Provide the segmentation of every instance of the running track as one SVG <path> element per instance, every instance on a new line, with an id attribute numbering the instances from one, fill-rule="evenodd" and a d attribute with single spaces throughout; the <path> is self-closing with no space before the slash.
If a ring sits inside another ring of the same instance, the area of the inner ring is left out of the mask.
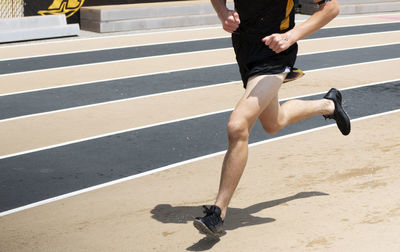
<path id="1" fill-rule="evenodd" d="M 214 242 L 201 239 L 189 225 L 181 226 L 201 211 L 199 205 L 212 203 L 216 191 L 221 157 L 227 145 L 225 127 L 231 111 L 243 91 L 228 36 L 219 28 L 212 28 L 83 39 L 73 39 L 18 45 L 1 45 L 0 50 L 0 166 L 0 226 L 0 251 L 28 251 L 35 245 L 38 251 L 89 249 L 108 251 L 104 240 L 112 234 L 108 230 L 114 228 L 127 235 L 125 240 L 118 236 L 115 241 L 120 251 L 133 247 L 135 251 L 183 249 L 202 250 L 213 247 L 224 251 L 234 248 L 235 235 L 249 235 L 257 229 L 271 231 L 271 226 L 260 224 L 275 223 L 276 218 L 257 218 L 250 215 L 243 221 L 251 224 L 227 224 L 229 242 Z M 249 171 L 239 187 L 239 197 L 232 205 L 232 216 L 242 216 L 245 208 L 250 213 L 258 206 L 260 210 L 297 199 L 309 198 L 318 201 L 307 214 L 315 215 L 321 205 L 332 204 L 321 200 L 338 189 L 350 190 L 351 185 L 341 184 L 333 190 L 327 187 L 313 188 L 307 181 L 315 183 L 323 177 L 356 175 L 357 185 L 366 185 L 367 189 L 381 189 L 383 185 L 400 190 L 399 183 L 368 179 L 369 175 L 393 178 L 388 170 L 399 163 L 400 64 L 400 26 L 399 13 L 358 17 L 340 17 L 319 32 L 299 43 L 300 51 L 296 65 L 306 71 L 306 76 L 296 82 L 285 84 L 281 89 L 282 101 L 292 98 L 319 99 L 332 86 L 342 89 L 347 109 L 354 125 L 352 136 L 343 138 L 330 122 L 317 117 L 286 128 L 278 134 L 271 136 L 264 133 L 260 125 L 256 125 L 250 139 L 255 155 L 250 157 Z M 324 236 L 306 234 L 291 243 L 292 248 L 343 248 L 342 240 L 350 239 L 350 234 L 342 239 L 331 236 L 328 229 Z M 275 161 L 281 152 L 272 156 L 270 146 L 284 142 L 286 155 Z M 318 162 L 326 174 L 313 174 L 305 168 Z M 360 206 L 367 216 L 378 215 L 379 210 Z M 375 152 L 381 144 L 386 144 L 385 160 Z M 268 193 L 262 197 L 259 189 L 245 189 L 258 183 Z M 287 245 L 272 240 L 268 242 L 284 252 Z M 329 171 L 330 160 L 339 160 L 342 165 Z M 341 154 L 348 147 L 351 153 L 359 153 L 359 159 Z M 148 231 L 130 230 L 126 220 Z M 253 251 L 269 245 L 252 241 Z M 393 207 L 395 221 L 399 221 L 398 201 Z M 152 241 L 151 236 L 157 236 L 156 241 L 137 245 L 136 239 Z M 275 186 L 286 180 L 292 180 L 287 187 Z M 73 229 L 91 242 L 79 240 Z M 186 243 L 179 238 L 179 232 L 184 232 Z M 258 225 L 247 232 L 247 225 Z M 173 239 L 168 242 L 162 241 L 162 237 Z M 356 238 L 355 247 L 363 241 Z M 78 242 L 73 246 L 64 240 Z M 258 179 L 262 171 L 264 183 Z M 320 152 L 312 155 L 315 146 Z M 297 165 L 302 175 L 295 173 Z M 302 147 L 306 150 L 296 156 Z M 391 140 L 384 141 L 389 133 Z"/>

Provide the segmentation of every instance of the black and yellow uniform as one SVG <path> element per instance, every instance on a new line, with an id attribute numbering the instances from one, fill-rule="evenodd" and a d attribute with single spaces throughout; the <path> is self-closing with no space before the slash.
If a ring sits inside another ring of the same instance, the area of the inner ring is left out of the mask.
<path id="1" fill-rule="evenodd" d="M 287 67 L 292 71 L 296 58 L 298 49 L 297 42 L 286 50 L 278 54 L 273 51 L 261 41 L 263 37 L 276 33 L 283 33 L 291 29 L 295 26 L 294 18 L 295 13 L 293 0 L 234 0 L 235 8 L 239 15 L 241 22 L 238 29 L 232 33 L 232 41 L 244 86 L 246 88 L 248 79 L 252 76 L 262 74 L 276 74 L 284 72 Z"/>

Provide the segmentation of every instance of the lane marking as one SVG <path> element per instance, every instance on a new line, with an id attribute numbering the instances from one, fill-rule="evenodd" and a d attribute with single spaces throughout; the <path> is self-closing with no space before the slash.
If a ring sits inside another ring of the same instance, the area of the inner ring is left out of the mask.
<path id="1" fill-rule="evenodd" d="M 46 90 L 62 88 L 67 87 L 71 87 L 75 86 L 86 85 L 101 82 L 106 82 L 119 80 L 126 79 L 144 77 L 154 75 L 164 74 L 168 73 L 181 72 L 200 69 L 205 68 L 211 68 L 215 67 L 231 65 L 237 62 L 230 62 L 228 63 L 216 64 L 210 65 L 193 67 L 185 68 L 174 70 L 170 70 L 140 74 L 124 76 L 123 77 L 109 78 L 78 83 L 73 83 L 65 85 L 53 87 L 49 87 L 29 90 L 20 91 L 16 92 L 0 94 L 0 97 L 5 96 L 34 92 L 37 92 Z"/>
<path id="2" fill-rule="evenodd" d="M 111 50 L 129 48 L 135 48 L 145 46 L 152 46 L 170 44 L 174 44 L 190 42 L 195 42 L 199 41 L 219 39 L 226 38 L 230 38 L 230 34 L 224 36 L 220 36 L 209 38 L 210 37 L 204 38 L 194 39 L 180 40 L 176 40 L 167 42 L 151 43 L 146 43 L 137 45 L 133 45 L 116 46 L 99 48 L 70 51 L 68 52 L 51 53 L 29 56 L 23 56 L 19 57 L 9 58 L 0 59 L 0 61 L 6 61 L 26 59 L 31 59 L 42 57 L 47 57 L 63 55 L 75 54 L 89 52 L 97 52 Z M 308 38 L 302 39 L 305 40 L 310 41 L 322 39 L 336 38 L 361 35 L 370 34 L 377 34 L 391 32 L 396 32 L 399 30 L 391 30 L 391 31 L 364 33 L 349 35 L 332 36 L 328 37 L 316 38 L 306 39 Z M 356 27 L 360 27 L 373 25 L 386 24 L 390 24 L 395 22 L 389 21 L 387 22 L 375 23 L 362 25 L 358 24 L 354 25 L 348 25 L 329 27 L 325 27 L 320 30 L 325 30 L 341 28 Z"/>
<path id="3" fill-rule="evenodd" d="M 321 40 L 327 40 L 336 38 L 353 37 L 357 37 L 375 35 L 384 35 L 388 33 L 394 33 L 394 36 L 395 34 L 400 32 L 400 30 L 396 30 L 392 31 L 374 32 L 369 33 L 355 34 L 338 36 L 330 37 L 325 37 L 310 39 L 300 40 L 298 43 L 306 42 L 311 41 L 311 42 Z M 400 26 L 400 23 L 399 24 Z"/>
<path id="4" fill-rule="evenodd" d="M 206 38 L 202 38 L 190 40 L 191 39 L 185 40 L 178 40 L 167 42 L 151 43 L 136 45 L 129 45 L 112 47 L 83 50 L 78 50 L 69 52 L 51 53 L 47 54 L 30 56 L 24 57 L 18 57 L 6 59 L 0 59 L 0 62 L 3 61 L 13 60 L 26 59 L 42 57 L 47 57 L 51 56 L 64 55 L 75 54 L 79 53 L 92 52 L 104 51 L 111 50 L 129 48 L 135 48 L 145 46 L 153 46 L 158 45 L 173 44 L 189 42 L 194 42 L 208 40 L 220 39 L 224 38 L 228 38 L 231 36 L 217 36 L 219 37 Z"/>
<path id="5" fill-rule="evenodd" d="M 239 82 L 241 81 L 232 81 L 228 82 L 208 85 L 204 86 L 190 88 L 174 90 L 165 92 L 155 93 L 147 95 L 133 97 L 115 100 L 104 102 L 97 103 L 85 105 L 50 111 L 31 114 L 20 116 L 3 119 L 0 120 L 0 123 L 8 121 L 16 120 L 26 118 L 45 115 L 61 112 L 62 112 L 81 109 L 110 104 L 121 102 L 131 101 L 139 99 L 143 99 L 148 98 L 165 95 L 173 94 L 183 92 L 193 91 L 212 87 L 217 87 L 234 84 Z"/>
<path id="6" fill-rule="evenodd" d="M 374 47 L 386 46 L 395 45 L 400 45 L 400 43 L 398 42 L 393 42 L 391 43 L 378 44 L 371 46 L 371 45 L 355 47 L 351 47 L 340 49 L 332 49 L 320 51 L 304 53 L 297 55 L 299 56 L 308 55 L 324 53 L 327 53 L 339 51 L 344 51 L 351 50 L 364 49 Z"/>
<path id="7" fill-rule="evenodd" d="M 169 165 L 138 174 L 126 177 L 121 179 L 115 180 L 94 186 L 72 192 L 40 201 L 23 206 L 8 210 L 0 213 L 0 217 L 32 208 L 64 199 L 65 199 L 85 193 L 117 184 L 135 179 L 181 166 L 199 161 L 221 155 L 225 154 L 226 150 L 187 160 Z M 314 132 L 323 130 L 332 127 L 336 127 L 336 124 L 332 124 L 323 126 L 287 135 L 253 143 L 249 144 L 249 148 L 281 140 Z M 356 122 L 374 118 L 391 114 L 400 113 L 400 109 L 390 111 L 376 114 L 358 118 L 350 121 Z"/>
<path id="8" fill-rule="evenodd" d="M 88 66 L 105 65 L 109 63 L 120 63 L 130 61 L 134 62 L 146 59 L 163 58 L 171 56 L 179 56 L 191 54 L 199 54 L 207 52 L 211 52 L 216 51 L 216 52 L 230 49 L 233 50 L 233 48 L 220 48 L 218 49 L 204 50 L 179 53 L 160 55 L 135 58 L 127 59 L 114 60 L 102 62 L 89 63 L 85 64 L 66 66 L 52 68 L 35 70 L 26 71 L 11 73 L 4 74 L 0 74 L 0 77 L 5 77 L 13 75 L 21 75 L 25 74 L 49 71 L 58 70 L 62 70 L 68 68 L 72 68 L 70 69 L 84 67 Z"/>
<path id="9" fill-rule="evenodd" d="M 74 42 L 83 42 L 91 40 L 104 39 L 109 39 L 120 38 L 131 37 L 147 35 L 156 35 L 166 33 L 184 32 L 189 31 L 204 30 L 223 29 L 219 26 L 221 25 L 210 25 L 212 26 L 203 27 L 187 28 L 172 30 L 169 29 L 164 31 L 147 32 L 141 33 L 134 33 L 116 35 L 106 36 L 108 35 L 85 38 L 78 38 L 75 40 L 69 39 L 71 38 L 66 38 L 65 40 L 59 41 L 42 41 L 44 42 L 37 41 L 37 43 L 27 44 L 22 45 L 20 44 L 4 46 L 4 48 L 22 47 L 31 46 L 42 45 L 64 43 L 73 41 Z M 390 23 L 394 21 L 388 21 L 386 22 L 382 22 L 385 23 Z"/>
<path id="10" fill-rule="evenodd" d="M 194 42 L 208 40 L 221 39 L 226 38 L 230 38 L 230 35 L 226 36 L 221 36 L 209 38 L 204 38 L 189 40 L 179 40 L 167 42 L 142 44 L 135 46 L 130 45 L 105 48 L 100 48 L 83 50 L 79 50 L 68 52 L 52 53 L 40 55 L 37 55 L 22 57 L 0 59 L 0 61 L 7 61 L 25 59 L 31 59 L 42 57 L 46 57 L 64 55 L 83 53 L 90 52 L 95 52 L 111 50 L 118 49 L 131 48 L 135 48 L 145 46 L 152 46 L 169 44 L 173 44 L 189 42 Z M 376 35 L 388 33 L 395 33 L 400 32 L 399 30 L 391 30 L 393 31 L 374 32 L 348 35 L 334 36 L 317 38 L 307 39 L 307 38 L 300 41 L 315 41 L 327 39 L 337 38 L 344 37 L 353 37 L 367 35 Z M 146 56 L 142 58 L 151 57 L 152 56 Z M 166 55 L 172 55 L 171 53 Z M 344 27 L 349 27 L 347 26 L 341 26 Z M 52 68 L 46 68 L 49 69 L 54 69 Z M 392 22 L 387 22 L 390 23 Z M 330 28 L 325 28 L 328 29 Z M 226 47 L 229 48 L 231 47 Z M 158 55 L 161 56 L 163 55 Z"/>
<path id="11" fill-rule="evenodd" d="M 78 83 L 74 83 L 52 87 L 41 88 L 0 94 L 0 97 L 5 96 L 25 93 L 34 92 L 52 89 L 82 85 L 92 84 L 93 83 L 110 81 L 124 79 L 140 77 L 176 72 L 199 69 L 204 68 L 229 65 L 236 64 L 236 61 L 232 61 L 227 63 L 193 67 L 180 69 L 163 71 L 141 74 L 131 75 L 120 77 L 104 79 Z M 0 79 L 7 76 L 16 75 L 21 75 L 29 73 L 49 71 L 58 70 L 66 68 L 79 68 L 83 66 L 91 66 L 103 64 L 114 63 L 128 61 L 138 61 L 143 59 L 162 58 L 162 57 L 179 56 L 190 54 L 198 54 L 228 50 L 233 50 L 233 48 L 220 48 L 222 49 L 202 50 L 203 51 L 189 52 L 172 54 L 156 56 L 151 56 L 140 58 L 119 60 L 113 61 L 94 63 L 79 65 L 67 66 L 54 68 L 29 71 L 13 73 L 5 74 L 0 74 Z M 399 42 L 394 42 L 392 43 L 378 44 L 366 46 L 356 47 L 351 47 L 339 50 L 335 49 L 323 50 L 314 52 L 298 54 L 298 56 L 326 53 L 337 51 L 345 51 L 370 48 L 384 46 L 395 45 L 400 44 Z"/>
<path id="12" fill-rule="evenodd" d="M 15 153 L 0 156 L 0 160 L 13 157 L 32 153 L 46 150 L 64 146 L 79 143 L 97 139 L 110 136 L 139 130 L 168 124 L 177 123 L 183 121 L 214 115 L 231 111 L 234 109 L 232 108 L 227 109 L 205 113 L 200 114 L 196 115 L 167 121 L 162 121 L 162 122 L 135 127 L 118 131 L 115 131 L 107 133 L 79 139 L 60 143 L 43 147 Z M 386 84 L 391 82 L 400 81 L 400 79 L 395 79 L 393 80 L 386 80 L 386 81 L 370 83 L 341 89 L 342 90 L 347 90 L 376 85 L 381 85 Z M 320 92 L 311 94 L 296 96 L 278 100 L 281 102 L 289 100 L 302 98 L 310 96 L 326 94 L 325 90 L 324 92 Z M 222 85 L 227 85 L 226 83 Z"/>
<path id="13" fill-rule="evenodd" d="M 234 84 L 242 82 L 240 80 L 222 83 L 212 84 L 204 86 L 182 89 L 175 90 L 139 96 L 102 102 L 79 106 L 43 112 L 36 113 L 8 118 L 0 120 L 0 123 L 9 121 L 22 119 L 26 118 L 39 116 L 68 111 L 82 109 L 110 104 L 148 98 L 159 96 L 192 91 L 202 89 L 222 86 Z M 315 69 L 304 71 L 305 73 L 319 71 L 323 71 L 340 68 L 346 67 L 350 67 L 362 65 L 378 63 L 392 61 L 396 61 L 400 59 L 399 57 L 394 59 L 390 59 L 375 61 L 358 63 L 345 65 L 337 66 Z M 9 95 L 27 93 L 29 92 L 18 92 L 12 94 L 0 95 L 0 97 Z M 54 88 L 38 89 L 30 92 L 35 92 L 52 89 Z M 399 79 L 393 79 L 395 80 L 383 81 L 386 82 L 396 81 Z M 228 64 L 216 65 L 219 66 L 230 65 Z M 88 83 L 83 84 L 89 84 L 93 82 Z M 380 81 L 376 83 L 381 83 Z"/>
<path id="14" fill-rule="evenodd" d="M 202 117 L 227 112 L 233 109 L 230 108 L 228 109 L 222 110 L 205 113 L 173 120 L 165 121 L 157 123 L 141 126 L 113 132 L 103 134 L 85 138 L 82 138 L 77 140 L 64 142 L 57 144 L 34 149 L 16 153 L 0 156 L 0 160 L 21 155 L 28 154 L 35 152 L 46 150 L 73 144 L 92 140 L 100 138 L 124 133 L 143 129 L 148 128 L 159 126 L 166 124 L 180 122 L 180 121 L 189 120 Z"/>
<path id="15" fill-rule="evenodd" d="M 151 35 L 164 34 L 184 32 L 200 30 L 211 30 L 222 29 L 220 24 L 205 27 L 185 28 L 173 30 L 169 30 L 161 31 L 127 34 L 108 36 L 102 36 L 86 38 L 79 38 L 75 40 L 68 38 L 64 40 L 60 41 L 48 41 L 38 42 L 27 44 L 23 44 L 9 45 L 2 47 L 6 49 L 17 47 L 24 47 L 24 48 L 32 46 L 51 44 L 61 44 L 71 42 L 83 42 L 92 40 L 105 39 L 109 40 L 109 39 L 130 37 Z M 358 24 L 340 25 L 328 27 L 324 27 L 321 29 L 326 29 L 346 27 L 362 26 L 393 23 L 393 20 L 388 21 L 378 22 L 366 24 Z M 374 13 L 374 14 L 359 15 L 351 16 L 340 16 L 335 19 L 337 20 L 356 19 L 366 17 L 370 17 L 381 18 L 381 16 L 375 16 L 378 14 Z M 23 57 L 0 59 L 0 61 L 7 60 L 17 59 L 21 59 L 33 57 L 38 57 L 50 55 L 58 55 L 56 54 L 41 54 L 43 55 L 38 55 Z M 305 21 L 308 17 L 304 17 L 304 19 L 296 20 L 296 24 L 299 24 Z M 60 54 L 66 54 L 78 52 L 83 52 L 92 51 L 91 50 L 75 51 L 64 53 Z M 390 16 L 397 15 L 397 13 L 383 13 L 382 15 Z M 116 49 L 121 47 L 106 47 L 99 50 L 110 49 Z M 175 42 L 186 41 L 193 41 L 191 40 L 179 40 Z M 228 33 L 226 37 L 231 37 Z M 152 43 L 147 44 L 152 46 Z"/>

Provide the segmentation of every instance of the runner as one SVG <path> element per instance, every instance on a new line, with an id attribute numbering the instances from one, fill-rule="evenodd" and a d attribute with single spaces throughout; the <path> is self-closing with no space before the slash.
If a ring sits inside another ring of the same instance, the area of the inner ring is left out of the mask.
<path id="1" fill-rule="evenodd" d="M 274 134 L 289 125 L 313 116 L 322 115 L 326 118 L 334 119 L 343 135 L 348 135 L 350 131 L 350 120 L 342 106 L 342 97 L 339 90 L 332 88 L 322 99 L 312 101 L 292 100 L 280 105 L 278 101 L 278 93 L 282 83 L 299 78 L 304 74 L 294 67 L 297 53 L 297 41 L 306 37 L 315 32 L 328 23 L 339 14 L 339 6 L 336 0 L 314 0 L 319 6 L 319 10 L 301 24 L 295 27 L 294 16 L 295 11 L 293 0 L 235 0 L 235 10 L 229 10 L 226 6 L 226 0 L 211 0 L 225 31 L 232 33 L 232 41 L 245 91 L 231 115 L 227 127 L 229 143 L 228 149 L 223 162 L 219 190 L 215 204 L 209 208 L 205 207 L 205 217 L 197 217 L 194 221 L 194 226 L 202 233 L 213 236 L 220 236 L 223 232 L 223 221 L 227 213 L 228 205 L 237 186 L 246 164 L 248 155 L 248 138 L 254 124 L 258 118 L 267 133 Z"/>

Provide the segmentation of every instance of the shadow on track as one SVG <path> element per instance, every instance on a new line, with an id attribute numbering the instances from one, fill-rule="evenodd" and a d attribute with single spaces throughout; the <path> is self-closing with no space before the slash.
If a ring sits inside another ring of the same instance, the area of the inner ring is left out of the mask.
<path id="1" fill-rule="evenodd" d="M 275 221 L 275 219 L 258 217 L 252 215 L 262 210 L 282 204 L 293 200 L 317 196 L 329 195 L 322 192 L 311 191 L 313 192 L 301 192 L 285 198 L 263 202 L 244 208 L 228 208 L 228 215 L 224 224 L 225 231 L 234 230 L 241 227 L 264 224 Z M 201 207 L 197 206 L 178 206 L 174 207 L 169 204 L 160 204 L 151 209 L 152 217 L 153 218 L 163 223 L 185 223 L 192 222 L 196 216 L 202 216 Z M 187 248 L 188 251 L 204 251 L 210 249 L 221 240 L 218 238 L 205 237 L 196 243 Z"/>

